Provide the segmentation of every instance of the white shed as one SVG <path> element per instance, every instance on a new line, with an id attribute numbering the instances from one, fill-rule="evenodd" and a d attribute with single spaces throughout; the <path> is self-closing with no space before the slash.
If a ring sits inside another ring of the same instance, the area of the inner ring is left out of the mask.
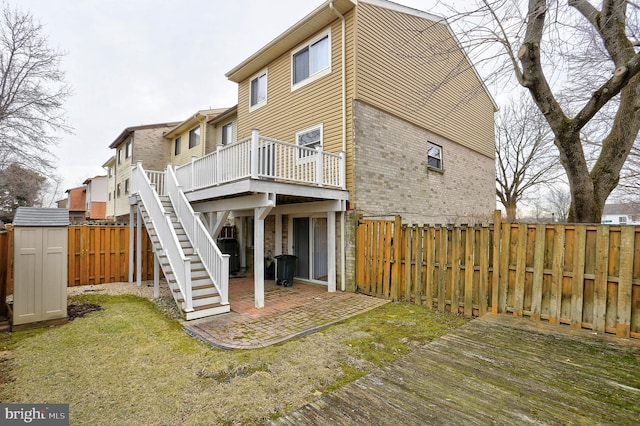
<path id="1" fill-rule="evenodd" d="M 67 209 L 51 208 L 29 208 L 19 207 L 16 212 L 13 223 L 14 231 L 14 285 L 12 326 L 37 322 L 62 319 L 67 317 L 67 266 L 69 213 Z"/>

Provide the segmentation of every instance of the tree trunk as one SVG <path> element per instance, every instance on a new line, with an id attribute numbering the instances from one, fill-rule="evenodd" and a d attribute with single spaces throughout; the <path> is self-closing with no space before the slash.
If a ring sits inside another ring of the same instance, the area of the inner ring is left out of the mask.
<path id="1" fill-rule="evenodd" d="M 512 223 L 516 221 L 516 203 L 509 200 L 505 206 L 506 208 L 507 222 L 508 222 Z"/>

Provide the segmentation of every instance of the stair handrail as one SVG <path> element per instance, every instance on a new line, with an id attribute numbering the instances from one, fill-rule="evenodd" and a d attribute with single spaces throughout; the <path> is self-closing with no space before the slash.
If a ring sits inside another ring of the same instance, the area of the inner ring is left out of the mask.
<path id="1" fill-rule="evenodd" d="M 185 312 L 194 312 L 193 304 L 191 274 L 191 259 L 184 254 L 170 217 L 169 213 L 164 208 L 157 193 L 142 166 L 142 162 L 139 161 L 132 169 L 132 180 L 135 185 L 134 187 L 148 214 L 153 227 L 156 231 L 159 242 L 169 263 L 181 295 L 185 302 Z"/>
<path id="2" fill-rule="evenodd" d="M 166 170 L 165 179 L 165 189 L 174 207 L 175 212 L 195 250 L 199 256 L 220 297 L 220 304 L 225 305 L 229 304 L 228 298 L 229 262 L 230 255 L 222 253 L 206 228 L 200 218 L 200 214 L 194 211 L 184 193 L 171 166 L 172 165 L 168 165 Z"/>

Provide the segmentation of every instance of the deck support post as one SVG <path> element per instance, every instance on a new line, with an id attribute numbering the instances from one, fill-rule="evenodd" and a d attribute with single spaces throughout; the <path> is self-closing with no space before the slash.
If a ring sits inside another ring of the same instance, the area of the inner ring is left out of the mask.
<path id="1" fill-rule="evenodd" d="M 255 307 L 259 309 L 264 308 L 264 219 L 260 219 L 260 209 L 256 208 L 254 212 L 254 289 Z"/>
<path id="2" fill-rule="evenodd" d="M 327 249 L 328 287 L 329 292 L 336 292 L 336 214 L 333 210 L 329 212 L 327 212 Z"/>
<path id="3" fill-rule="evenodd" d="M 274 206 L 274 202 L 264 207 L 254 208 L 254 277 L 255 299 L 255 307 L 259 309 L 264 308 L 264 232 L 264 221 Z"/>
<path id="4" fill-rule="evenodd" d="M 141 287 L 142 265 L 142 217 L 141 212 L 139 206 L 138 207 L 136 223 L 136 237 L 137 241 L 136 248 L 136 283 L 138 287 Z"/>

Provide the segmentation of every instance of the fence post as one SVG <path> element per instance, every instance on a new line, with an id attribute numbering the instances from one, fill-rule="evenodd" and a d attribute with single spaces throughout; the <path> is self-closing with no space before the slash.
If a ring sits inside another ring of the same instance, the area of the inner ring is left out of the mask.
<path id="1" fill-rule="evenodd" d="M 394 236 L 392 241 L 393 271 L 392 269 L 391 284 L 392 286 L 391 291 L 392 301 L 399 301 L 400 272 L 401 270 L 401 252 L 403 244 L 402 219 L 400 215 L 395 216 L 394 231 Z"/>
<path id="2" fill-rule="evenodd" d="M 491 288 L 491 313 L 499 313 L 499 289 L 500 267 L 501 246 L 500 248 L 501 237 L 502 215 L 501 210 L 495 210 L 494 215 L 493 251 L 492 279 Z"/>

